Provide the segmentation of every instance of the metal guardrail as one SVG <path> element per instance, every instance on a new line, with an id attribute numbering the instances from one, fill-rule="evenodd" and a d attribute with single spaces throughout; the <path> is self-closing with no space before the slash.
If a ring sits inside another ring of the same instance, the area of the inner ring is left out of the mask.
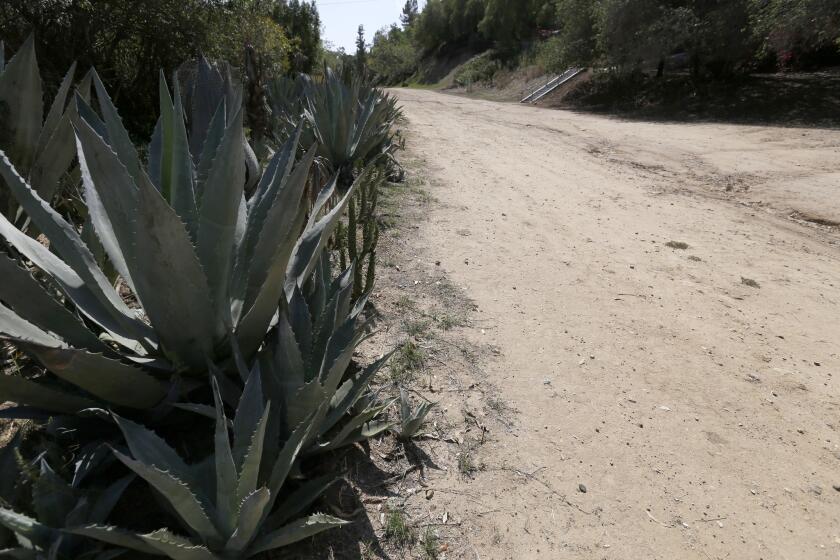
<path id="1" fill-rule="evenodd" d="M 571 68 L 562 74 L 554 78 L 539 88 L 538 88 L 520 101 L 520 103 L 535 103 L 584 71 L 582 68 Z"/>

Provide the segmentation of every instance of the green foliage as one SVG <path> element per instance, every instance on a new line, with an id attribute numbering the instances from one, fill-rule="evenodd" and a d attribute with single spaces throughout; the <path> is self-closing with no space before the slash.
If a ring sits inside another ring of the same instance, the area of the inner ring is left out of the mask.
<path id="1" fill-rule="evenodd" d="M 123 476 L 104 486 L 87 483 L 93 471 L 108 461 L 105 453 L 101 452 L 89 461 L 81 461 L 75 465 L 72 482 L 68 483 L 52 469 L 46 459 L 40 459 L 31 486 L 31 505 L 35 518 L 0 506 L 0 524 L 14 534 L 17 544 L 2 551 L 3 556 L 18 558 L 38 558 L 103 560 L 115 557 L 115 549 L 105 543 L 98 543 L 77 535 L 69 534 L 64 531 L 81 524 L 102 524 L 110 515 L 134 477 L 133 475 Z"/>
<path id="2" fill-rule="evenodd" d="M 773 54 L 783 66 L 797 66 L 808 54 L 823 50 L 840 49 L 840 11 L 835 0 L 750 0 L 750 17 L 755 36 L 765 50 Z"/>
<path id="3" fill-rule="evenodd" d="M 356 76 L 344 79 L 328 68 L 320 82 L 308 76 L 301 76 L 295 81 L 285 78 L 276 78 L 269 86 L 269 100 L 275 120 L 275 136 L 281 138 L 287 136 L 302 116 L 305 123 L 302 140 L 304 146 L 317 146 L 318 154 L 330 172 L 339 174 L 339 189 L 344 192 L 352 182 L 355 170 L 366 166 L 380 158 L 391 159 L 395 151 L 401 147 L 398 134 L 393 125 L 402 115 L 395 98 L 389 94 L 365 84 Z"/>
<path id="4" fill-rule="evenodd" d="M 462 66 L 455 75 L 454 80 L 457 85 L 463 87 L 467 87 L 473 84 L 477 83 L 490 81 L 496 73 L 502 67 L 494 52 L 487 52 L 473 58 Z"/>
<path id="5" fill-rule="evenodd" d="M 174 558 L 205 558 L 209 559 L 248 558 L 263 552 L 283 547 L 328 529 L 345 524 L 342 520 L 321 514 L 294 521 L 296 515 L 311 504 L 329 483 L 319 479 L 299 494 L 293 494 L 284 501 L 278 501 L 305 441 L 315 426 L 310 416 L 303 419 L 281 446 L 267 439 L 272 412 L 271 401 L 263 404 L 260 374 L 251 372 L 233 420 L 228 422 L 218 383 L 213 382 L 215 427 L 213 454 L 205 461 L 189 465 L 159 436 L 140 425 L 119 417 L 114 417 L 124 437 L 129 453 L 114 449 L 113 454 L 130 470 L 160 494 L 175 514 L 184 537 L 165 528 L 141 535 L 99 523 L 80 523 L 69 529 L 70 533 L 150 554 Z"/>
<path id="6" fill-rule="evenodd" d="M 365 31 L 363 25 L 359 25 L 357 33 L 356 43 L 355 64 L 357 75 L 362 76 L 366 75 L 367 63 L 367 48 L 365 40 Z"/>
<path id="7" fill-rule="evenodd" d="M 199 0 L 149 0 L 142 3 L 111 0 L 60 2 L 49 0 L 10 0 L 0 3 L 0 28 L 6 41 L 16 49 L 33 31 L 41 52 L 50 54 L 42 67 L 49 91 L 55 88 L 73 61 L 78 61 L 80 68 L 98 67 L 104 81 L 119 100 L 128 128 L 134 137 L 146 137 L 154 124 L 157 102 L 157 71 L 162 68 L 168 76 L 183 61 L 200 55 L 228 60 L 244 72 L 246 45 L 256 51 L 268 73 L 310 71 L 317 62 L 320 46 L 320 21 L 314 3 L 296 0 L 237 0 L 222 2 Z"/>
<path id="8" fill-rule="evenodd" d="M 354 289 L 353 298 L 358 299 L 363 294 L 372 290 L 375 277 L 376 261 L 376 253 L 379 237 L 379 227 L 377 221 L 377 203 L 379 190 L 384 184 L 384 175 L 381 169 L 374 167 L 369 167 L 358 180 L 356 193 L 349 203 L 347 225 L 340 224 L 336 236 L 336 241 L 342 268 L 346 267 L 348 262 L 356 263 L 354 270 Z"/>
<path id="9" fill-rule="evenodd" d="M 70 97 L 76 65 L 72 64 L 64 78 L 49 109 L 45 115 L 42 100 L 43 86 L 36 56 L 34 39 L 31 35 L 15 56 L 0 68 L 0 147 L 41 198 L 51 201 L 58 192 L 63 177 L 70 167 L 75 155 L 72 126 L 70 120 L 70 111 L 64 111 Z M 6 183 L 0 179 L 0 212 L 13 222 L 25 229 L 27 225 L 25 217 L 19 214 L 19 207 Z M 90 83 L 87 79 L 79 93 L 87 98 Z"/>
<path id="10" fill-rule="evenodd" d="M 233 100 L 242 98 L 236 91 L 210 100 L 193 92 L 191 130 L 187 135 L 180 93 L 172 99 L 165 82 L 161 82 L 161 117 L 151 144 L 148 168 L 144 168 L 97 74 L 93 74 L 102 120 L 79 98 L 75 127 L 86 202 L 97 239 L 121 279 L 118 293 L 76 229 L 56 213 L 18 173 L 7 157 L 0 154 L 0 174 L 32 221 L 50 241 L 51 251 L 27 238 L 5 218 L 0 217 L 0 237 L 34 265 L 31 271 L 8 257 L 0 256 L 4 280 L 0 288 L 0 337 L 23 345 L 53 374 L 37 381 L 9 375 L 0 377 L 0 395 L 8 400 L 53 412 L 70 413 L 97 405 L 133 409 L 150 409 L 188 389 L 177 381 L 182 376 L 204 376 L 208 361 L 225 361 L 237 347 L 248 360 L 259 349 L 276 313 L 278 301 L 292 296 L 296 286 L 303 284 L 318 264 L 322 248 L 353 192 L 353 188 L 324 215 L 317 207 L 306 221 L 308 207 L 302 203 L 314 149 L 295 166 L 298 138 L 293 136 L 272 158 L 250 197 L 246 197 L 246 171 L 242 111 Z"/>
<path id="11" fill-rule="evenodd" d="M 434 408 L 435 404 L 430 402 L 423 402 L 414 409 L 411 408 L 410 400 L 406 391 L 401 388 L 400 397 L 400 423 L 398 428 L 395 432 L 398 438 L 405 441 L 417 436 L 421 429 L 429 412 Z"/>
<path id="12" fill-rule="evenodd" d="M 508 63 L 522 57 L 523 53 L 549 71 L 559 72 L 571 66 L 601 66 L 623 74 L 656 67 L 658 76 L 673 66 L 690 68 L 695 79 L 705 77 L 726 78 L 739 71 L 749 71 L 771 55 L 785 68 L 819 63 L 830 64 L 840 58 L 840 13 L 834 0 L 564 0 L 429 0 L 417 17 L 403 17 L 404 31 L 396 28 L 378 33 L 370 57 L 380 79 L 386 83 L 396 84 L 415 74 L 425 58 L 446 59 L 468 53 L 480 53 L 492 47 L 501 62 Z M 410 53 L 406 44 L 414 45 L 414 57 Z"/>
<path id="13" fill-rule="evenodd" d="M 381 30 L 376 33 L 368 57 L 369 69 L 377 82 L 388 84 L 398 84 L 410 78 L 417 68 L 419 57 L 410 31 L 403 30 L 394 25 L 388 30 Z"/>
<path id="14" fill-rule="evenodd" d="M 285 0 L 274 2 L 271 17 L 278 24 L 290 41 L 288 57 L 290 74 L 309 73 L 314 71 L 321 55 L 320 17 L 315 2 L 309 2 L 305 0 Z"/>

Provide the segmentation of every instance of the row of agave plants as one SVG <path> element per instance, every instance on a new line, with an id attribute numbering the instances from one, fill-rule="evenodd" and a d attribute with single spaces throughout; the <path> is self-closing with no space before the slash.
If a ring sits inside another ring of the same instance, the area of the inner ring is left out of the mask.
<path id="1" fill-rule="evenodd" d="M 226 65 L 200 60 L 182 67 L 170 80 L 160 77 L 160 116 L 147 149 L 139 150 L 123 126 L 117 108 L 94 70 L 78 82 L 71 67 L 44 117 L 41 81 L 31 39 L 7 64 L 0 55 L 0 334 L 15 352 L 32 360 L 30 367 L 0 373 L 0 402 L 15 403 L 0 411 L 2 417 L 28 420 L 0 454 L 0 558 L 99 559 L 159 556 L 188 560 L 246 558 L 286 546 L 346 521 L 310 512 L 314 503 L 335 480 L 324 454 L 395 428 L 381 416 L 389 405 L 371 392 L 369 384 L 388 356 L 363 367 L 352 362 L 354 351 L 371 332 L 366 303 L 374 274 L 375 191 L 384 171 L 359 170 L 366 165 L 393 171 L 393 154 L 400 144 L 392 129 L 400 110 L 387 94 L 328 72 L 322 80 L 278 81 L 268 88 L 275 118 L 275 145 L 252 150 L 243 127 L 242 90 Z M 423 421 L 403 404 L 403 425 Z"/>

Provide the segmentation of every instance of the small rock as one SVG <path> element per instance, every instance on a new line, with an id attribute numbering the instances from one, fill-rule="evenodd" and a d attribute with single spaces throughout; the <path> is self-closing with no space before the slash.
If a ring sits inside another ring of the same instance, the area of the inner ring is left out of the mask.
<path id="1" fill-rule="evenodd" d="M 549 385 L 551 384 L 551 380 L 549 379 L 545 379 L 543 382 L 544 385 Z"/>
<path id="2" fill-rule="evenodd" d="M 810 490 L 813 494 L 818 495 L 818 496 L 822 494 L 822 489 L 820 486 L 816 485 L 811 485 Z"/>
<path id="3" fill-rule="evenodd" d="M 587 488 L 583 483 L 579 484 L 578 489 L 581 493 L 587 493 Z"/>
<path id="4" fill-rule="evenodd" d="M 816 361 L 812 363 L 814 363 L 814 366 L 820 367 L 821 366 L 821 362 Z"/>
<path id="5" fill-rule="evenodd" d="M 439 260 L 435 262 L 436 267 L 437 266 L 440 266 L 441 264 L 441 260 L 440 262 Z"/>
<path id="6" fill-rule="evenodd" d="M 425 496 L 427 500 L 431 500 L 433 498 L 434 494 L 434 490 L 432 489 L 427 489 L 425 493 Z"/>
<path id="7" fill-rule="evenodd" d="M 831 487 L 836 491 L 840 492 L 840 484 L 836 484 Z"/>

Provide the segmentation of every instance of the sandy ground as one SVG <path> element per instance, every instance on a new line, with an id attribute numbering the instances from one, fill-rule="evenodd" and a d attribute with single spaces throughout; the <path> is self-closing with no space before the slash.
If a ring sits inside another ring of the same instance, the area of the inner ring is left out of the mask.
<path id="1" fill-rule="evenodd" d="M 408 118 L 408 155 L 423 162 L 435 199 L 414 240 L 419 255 L 440 269 L 478 305 L 470 335 L 477 345 L 499 349 L 485 365 L 483 382 L 514 411 L 507 429 L 494 429 L 478 453 L 483 469 L 446 505 L 462 523 L 473 555 L 478 558 L 709 559 L 838 559 L 840 550 L 840 234 L 830 223 L 840 221 L 840 130 L 620 121 L 595 116 L 476 100 L 424 91 L 398 90 Z M 688 244 L 687 250 L 668 247 L 670 240 Z"/>

